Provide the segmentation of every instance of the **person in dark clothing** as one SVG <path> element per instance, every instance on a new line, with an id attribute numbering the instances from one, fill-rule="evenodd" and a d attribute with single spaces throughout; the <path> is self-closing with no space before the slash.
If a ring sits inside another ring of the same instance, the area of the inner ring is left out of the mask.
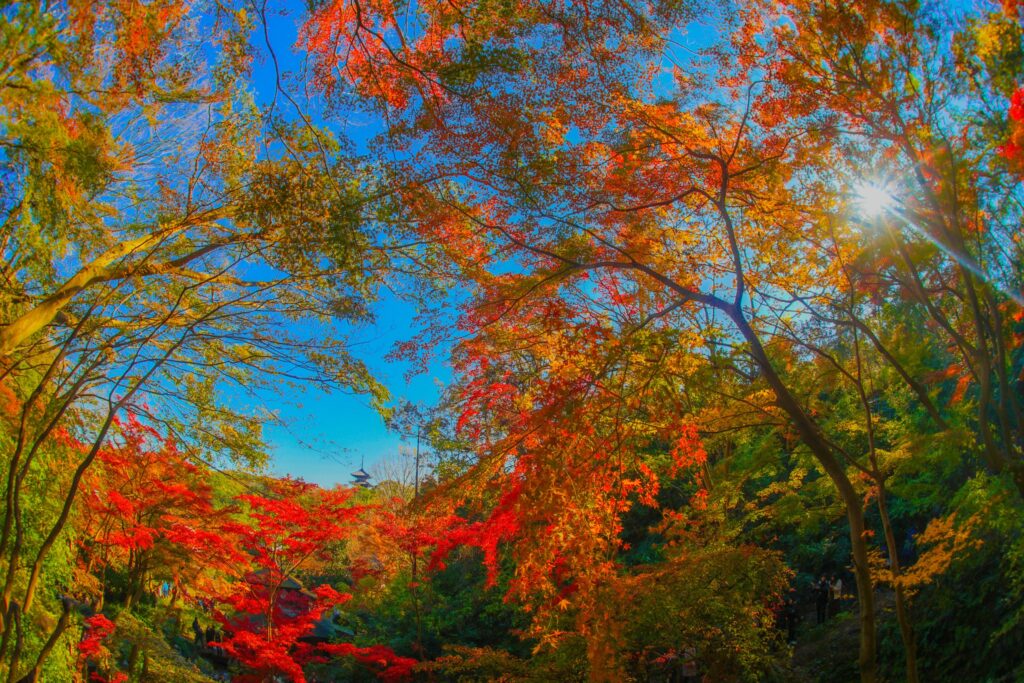
<path id="1" fill-rule="evenodd" d="M 699 672 L 696 657 L 696 650 L 691 647 L 685 647 L 682 652 L 681 662 L 682 666 L 680 671 L 682 683 L 696 683 L 699 679 Z"/>
<path id="2" fill-rule="evenodd" d="M 783 608 L 783 615 L 787 636 L 787 641 L 791 644 L 795 643 L 796 639 L 795 635 L 797 623 L 799 615 L 797 603 L 792 594 L 786 596 Z"/>
<path id="3" fill-rule="evenodd" d="M 816 607 L 817 625 L 823 624 L 826 621 L 829 602 L 830 590 L 830 584 L 826 576 L 822 575 L 817 583 L 814 585 L 816 597 Z"/>
<path id="4" fill-rule="evenodd" d="M 198 621 L 197 617 L 193 620 L 192 628 L 194 635 L 194 641 L 197 647 L 204 647 L 206 642 L 204 631 Z"/>

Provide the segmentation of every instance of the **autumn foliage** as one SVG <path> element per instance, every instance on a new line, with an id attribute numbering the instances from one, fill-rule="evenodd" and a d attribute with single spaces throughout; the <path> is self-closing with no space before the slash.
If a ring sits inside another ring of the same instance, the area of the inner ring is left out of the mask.
<path id="1" fill-rule="evenodd" d="M 308 576 L 316 577 L 337 555 L 369 510 L 352 502 L 352 490 L 338 488 L 327 490 L 294 479 L 263 480 L 261 493 L 238 494 L 228 506 L 216 502 L 206 466 L 190 462 L 171 439 L 133 418 L 118 423 L 119 437 L 114 445 L 101 451 L 87 481 L 82 507 L 78 583 L 84 588 L 99 577 L 122 575 L 126 582 L 122 599 L 126 608 L 146 597 L 156 584 L 172 585 L 174 593 L 193 606 L 210 605 L 223 635 L 204 644 L 236 663 L 239 681 L 263 681 L 279 675 L 300 683 L 306 680 L 303 667 L 338 657 L 360 662 L 387 680 L 406 680 L 416 660 L 397 656 L 387 647 L 311 641 L 317 623 L 328 619 L 352 597 L 326 583 L 303 583 Z M 128 680 L 116 667 L 117 624 L 99 612 L 84 620 L 84 635 L 78 646 L 80 661 L 110 673 L 106 680 Z M 110 595 L 110 587 L 92 583 L 95 599 Z"/>
<path id="2" fill-rule="evenodd" d="M 1015 680 L 1024 676 L 1024 266 L 1024 15 L 1020 2 L 743 0 L 733 3 L 524 0 L 318 0 L 305 6 L 181 0 L 18 2 L 0 11 L 0 679 L 8 681 L 84 681 L 567 680 L 813 680 L 817 670 L 836 680 Z M 415 449 L 413 471 L 372 487 L 327 487 L 265 472 L 301 388 L 357 394 Z M 370 369 L 413 373 L 444 366 L 433 406 L 401 402 Z M 377 308 L 404 321 L 387 361 L 362 357 Z M 855 612 L 856 632 L 834 617 Z"/>

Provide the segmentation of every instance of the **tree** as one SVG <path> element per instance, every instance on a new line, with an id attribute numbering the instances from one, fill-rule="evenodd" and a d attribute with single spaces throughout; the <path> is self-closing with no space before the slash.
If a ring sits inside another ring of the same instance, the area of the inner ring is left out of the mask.
<path id="1" fill-rule="evenodd" d="M 851 455 L 816 410 L 814 397 L 787 372 L 787 363 L 815 352 L 800 344 L 815 324 L 833 338 L 856 328 L 937 416 L 929 391 L 884 344 L 868 304 L 829 315 L 852 289 L 879 282 L 909 292 L 944 343 L 952 343 L 978 392 L 977 426 L 984 454 L 995 472 L 1015 472 L 1018 441 L 1005 314 L 1016 282 L 1007 251 L 1016 214 L 1011 204 L 984 230 L 977 221 L 1004 196 L 997 174 L 991 184 L 962 171 L 992 152 L 946 130 L 949 123 L 967 125 L 974 102 L 940 47 L 958 28 L 900 3 L 863 3 L 843 9 L 796 1 L 781 8 L 755 3 L 738 7 L 733 16 L 712 16 L 723 38 L 692 59 L 676 53 L 674 32 L 691 18 L 687 8 L 654 4 L 638 9 L 607 3 L 521 2 L 507 15 L 488 4 L 411 6 L 337 2 L 316 9 L 305 28 L 305 43 L 316 61 L 316 82 L 329 97 L 350 86 L 391 124 L 382 143 L 401 157 L 399 171 L 422 179 L 420 190 L 404 197 L 414 232 L 460 273 L 472 295 L 458 324 L 471 336 L 458 351 L 465 422 L 479 446 L 482 463 L 462 482 L 494 480 L 504 493 L 481 534 L 492 540 L 530 534 L 519 555 L 529 577 L 551 572 L 558 559 L 535 529 L 543 529 L 562 544 L 580 528 L 591 542 L 572 566 L 594 578 L 590 600 L 608 578 L 625 496 L 652 487 L 634 455 L 645 439 L 666 438 L 691 412 L 685 399 L 704 377 L 694 369 L 703 365 L 747 378 L 749 389 L 732 399 L 791 429 L 835 487 L 847 514 L 861 619 L 860 667 L 864 681 L 876 679 L 875 609 L 859 466 L 881 483 L 870 442 Z M 884 165 L 898 179 L 899 219 L 912 230 L 884 223 L 896 258 L 882 256 L 852 221 L 852 189 L 862 168 Z M 653 403 L 659 389 L 685 400 Z M 834 178 L 834 169 L 850 169 L 846 180 Z M 841 368 L 854 387 L 860 374 Z M 913 671 L 912 636 L 908 644 L 908 668 Z"/>
<path id="2" fill-rule="evenodd" d="M 891 209 L 873 223 L 868 216 L 864 228 L 881 230 L 880 241 L 870 246 L 854 235 L 846 239 L 863 250 L 850 261 L 859 286 L 881 287 L 879 293 L 906 300 L 930 319 L 926 329 L 937 343 L 954 348 L 959 357 L 955 371 L 964 380 L 959 396 L 976 392 L 976 429 L 982 454 L 990 470 L 1019 478 L 1020 398 L 1012 386 L 1012 313 L 1020 304 L 1019 245 L 1013 237 L 1020 217 L 1012 199 L 1018 190 L 990 138 L 995 130 L 1005 130 L 1005 120 L 998 126 L 996 109 L 1011 92 L 1005 69 L 1019 57 L 1018 38 L 1008 38 L 1005 58 L 993 59 L 993 35 L 1006 28 L 1006 22 L 984 14 L 948 19 L 904 3 L 867 3 L 856 9 L 832 9 L 796 3 L 786 12 L 794 21 L 794 31 L 779 31 L 773 44 L 778 65 L 777 100 L 803 103 L 794 113 L 808 118 L 820 133 L 841 130 L 835 162 L 884 186 Z M 923 402 L 928 403 L 919 378 L 905 376 Z M 870 306 L 858 325 L 873 339 L 868 320 Z M 945 47 L 950 41 L 957 47 L 951 54 Z M 852 30 L 837 31 L 840 23 Z"/>
<path id="3" fill-rule="evenodd" d="M 121 595 L 124 607 L 129 610 L 153 581 L 175 581 L 190 586 L 196 583 L 201 573 L 226 568 L 242 559 L 241 554 L 220 540 L 220 528 L 226 511 L 215 509 L 212 488 L 205 480 L 209 472 L 188 461 L 170 438 L 163 438 L 131 417 L 120 429 L 123 443 L 100 450 L 96 465 L 86 474 L 82 504 L 74 522 L 81 549 L 80 568 L 85 576 L 78 582 L 81 587 L 90 575 L 117 572 L 123 580 Z M 103 584 L 96 586 L 97 609 L 102 609 L 104 594 L 111 591 Z"/>
<path id="4" fill-rule="evenodd" d="M 253 568 L 236 581 L 228 593 L 217 598 L 228 608 L 217 616 L 225 628 L 226 636 L 216 644 L 245 667 L 248 672 L 241 680 L 265 681 L 279 674 L 301 683 L 306 680 L 302 665 L 324 655 L 348 656 L 377 665 L 388 671 L 386 679 L 397 680 L 407 675 L 413 659 L 397 657 L 385 647 L 358 648 L 350 644 L 312 644 L 303 640 L 312 636 L 314 624 L 351 598 L 325 583 L 308 588 L 300 581 L 305 576 L 315 576 L 317 564 L 330 560 L 338 551 L 338 544 L 354 532 L 356 522 L 366 510 L 351 503 L 352 490 L 339 488 L 326 490 L 294 480 L 270 480 L 267 495 L 247 494 L 240 497 L 249 507 L 249 521 L 224 524 L 223 531 L 237 540 L 242 551 L 250 556 Z"/>
<path id="5" fill-rule="evenodd" d="M 275 417 L 224 399 L 231 390 L 256 392 L 274 382 L 384 394 L 348 349 L 341 326 L 367 317 L 366 306 L 384 252 L 359 235 L 361 188 L 357 161 L 342 162 L 341 145 L 299 116 L 294 124 L 271 106 L 261 111 L 243 88 L 252 54 L 247 41 L 255 20 L 245 8 L 215 3 L 104 3 L 25 3 L 5 9 L 0 17 L 0 52 L 5 71 L 0 122 L 0 159 L 5 175 L 0 203 L 2 257 L 0 285 L 0 374 L 9 408 L 4 415 L 2 571 L 0 660 L 12 681 L 21 677 L 30 662 L 53 651 L 46 633 L 25 633 L 61 609 L 47 577 L 80 497 L 83 479 L 130 414 L 171 437 L 188 457 L 261 463 L 261 425 Z M 59 472 L 41 506 L 32 491 L 50 470 Z M 317 324 L 315 336 L 293 325 L 296 320 Z M 48 617 L 21 619 L 37 608 Z"/>

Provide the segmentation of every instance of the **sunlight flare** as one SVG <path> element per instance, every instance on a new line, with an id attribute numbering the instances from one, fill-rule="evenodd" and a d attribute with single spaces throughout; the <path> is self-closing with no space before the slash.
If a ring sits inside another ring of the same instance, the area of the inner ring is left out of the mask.
<path id="1" fill-rule="evenodd" d="M 855 195 L 860 214 L 868 218 L 877 218 L 895 206 L 895 198 L 884 186 L 869 182 L 864 182 L 857 187 Z"/>

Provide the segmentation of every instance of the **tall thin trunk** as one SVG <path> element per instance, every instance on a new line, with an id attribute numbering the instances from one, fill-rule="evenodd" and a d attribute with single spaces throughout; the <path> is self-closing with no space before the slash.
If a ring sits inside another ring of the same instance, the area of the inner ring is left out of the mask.
<path id="1" fill-rule="evenodd" d="M 816 425 L 780 377 L 756 333 L 738 306 L 733 306 L 726 311 L 750 347 L 751 354 L 775 395 L 777 405 L 785 411 L 800 435 L 802 441 L 811 451 L 835 486 L 845 507 L 849 528 L 855 580 L 857 586 L 860 625 L 859 666 L 862 683 L 874 683 L 877 679 L 877 640 L 873 582 L 870 575 L 865 522 L 862 501 L 836 456 Z"/>
<path id="2" fill-rule="evenodd" d="M 916 635 L 914 631 L 909 602 L 901 582 L 901 566 L 896 545 L 896 541 L 887 507 L 886 496 L 883 482 L 878 479 L 878 506 L 886 542 L 894 586 L 897 618 L 901 633 L 901 638 L 904 646 L 906 675 L 907 683 L 918 683 L 919 679 L 917 660 Z"/>
<path id="3" fill-rule="evenodd" d="M 24 638 L 22 623 L 22 610 L 15 610 L 13 617 L 13 625 L 15 633 L 15 644 L 8 665 L 7 683 L 14 683 L 23 648 Z"/>
<path id="4" fill-rule="evenodd" d="M 853 331 L 856 373 L 852 378 L 863 410 L 871 473 L 877 487 L 877 502 L 886 542 L 896 595 L 897 618 L 904 647 L 906 676 L 907 683 L 918 683 L 918 676 L 916 640 L 909 609 L 909 604 L 899 579 L 901 572 L 896 540 L 888 510 L 885 478 L 882 474 L 878 459 L 875 422 L 866 387 L 864 361 L 861 351 L 861 342 L 856 326 Z"/>

